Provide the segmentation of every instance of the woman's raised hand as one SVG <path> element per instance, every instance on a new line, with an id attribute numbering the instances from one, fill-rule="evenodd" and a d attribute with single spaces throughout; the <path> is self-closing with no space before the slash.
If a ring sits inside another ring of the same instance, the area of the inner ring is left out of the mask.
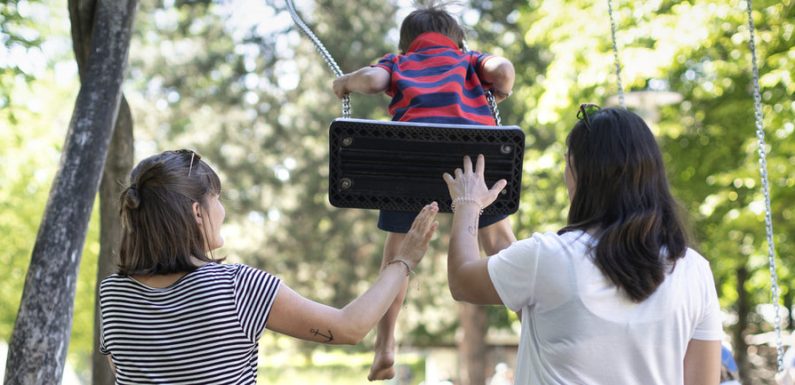
<path id="1" fill-rule="evenodd" d="M 477 203 L 481 209 L 487 207 L 496 200 L 500 191 L 508 184 L 504 178 L 498 181 L 489 189 L 485 182 L 484 174 L 485 164 L 485 159 L 483 155 L 478 155 L 474 171 L 469 156 L 465 156 L 463 160 L 463 169 L 457 168 L 454 172 L 455 177 L 445 172 L 443 178 L 447 184 L 450 195 L 455 205 L 457 200 Z"/>
<path id="2" fill-rule="evenodd" d="M 438 206 L 436 202 L 432 202 L 424 207 L 415 219 L 410 229 L 402 243 L 397 258 L 405 260 L 410 266 L 407 266 L 412 270 L 419 263 L 427 250 L 429 242 L 438 226 L 438 222 L 434 221 L 438 211 Z"/>

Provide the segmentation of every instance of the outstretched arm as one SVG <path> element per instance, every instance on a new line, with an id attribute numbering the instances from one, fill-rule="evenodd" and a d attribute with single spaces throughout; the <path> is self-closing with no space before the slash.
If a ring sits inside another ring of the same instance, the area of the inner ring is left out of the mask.
<path id="1" fill-rule="evenodd" d="M 479 154 L 474 172 L 471 160 L 468 156 L 464 158 L 463 169 L 456 169 L 453 176 L 445 173 L 443 177 L 447 184 L 450 195 L 455 205 L 452 228 L 448 253 L 448 283 L 451 294 L 455 300 L 477 304 L 503 304 L 488 273 L 488 259 L 481 259 L 479 255 L 478 240 L 478 222 L 481 209 L 493 203 L 499 193 L 508 183 L 504 180 L 497 181 L 491 189 L 487 188 L 484 180 L 485 158 Z"/>
<path id="2" fill-rule="evenodd" d="M 301 339 L 330 344 L 356 344 L 370 331 L 384 314 L 402 287 L 407 274 L 419 263 L 426 251 L 430 240 L 437 227 L 435 217 L 438 210 L 436 203 L 431 203 L 421 211 L 402 244 L 398 256 L 384 267 L 375 283 L 362 295 L 340 310 L 305 298 L 282 283 L 274 302 L 267 325 L 268 329 Z"/>
<path id="3" fill-rule="evenodd" d="M 365 94 L 373 94 L 386 91 L 389 85 L 391 76 L 387 70 L 377 66 L 370 67 L 368 66 L 351 73 L 340 76 L 333 81 L 333 89 L 336 96 L 341 98 L 350 93 L 355 92 Z"/>
<path id="4" fill-rule="evenodd" d="M 515 78 L 515 70 L 513 65 L 508 59 L 498 56 L 494 56 L 487 59 L 483 65 L 479 76 L 483 81 L 492 85 L 492 90 L 494 94 L 496 101 L 500 102 L 506 98 L 511 94 Z"/>

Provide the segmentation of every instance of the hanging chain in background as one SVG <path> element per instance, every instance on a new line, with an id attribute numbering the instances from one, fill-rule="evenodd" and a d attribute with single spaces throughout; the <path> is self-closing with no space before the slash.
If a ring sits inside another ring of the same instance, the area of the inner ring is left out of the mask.
<path id="1" fill-rule="evenodd" d="M 612 0 L 608 0 L 608 10 L 611 27 L 612 48 L 614 57 L 615 69 L 617 80 L 617 84 L 619 103 L 621 107 L 626 108 L 625 102 L 625 98 L 621 75 L 621 67 L 616 37 L 616 23 L 615 23 L 612 5 Z"/>
<path id="2" fill-rule="evenodd" d="M 783 372 L 783 356 L 784 352 L 781 331 L 781 322 L 779 300 L 779 289 L 776 269 L 775 252 L 769 186 L 767 168 L 765 135 L 763 124 L 762 106 L 759 79 L 755 39 L 754 35 L 755 31 L 752 12 L 752 0 L 746 0 L 750 39 L 749 44 L 752 56 L 753 88 L 756 134 L 758 141 L 758 147 L 759 163 L 765 207 L 765 220 L 768 249 L 768 256 L 772 293 L 772 299 L 775 315 L 775 326 L 777 358 L 777 372 Z"/>

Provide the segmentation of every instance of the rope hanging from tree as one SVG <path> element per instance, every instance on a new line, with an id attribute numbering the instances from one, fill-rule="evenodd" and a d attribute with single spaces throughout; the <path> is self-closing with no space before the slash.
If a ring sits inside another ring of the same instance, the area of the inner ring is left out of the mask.
<path id="1" fill-rule="evenodd" d="M 781 321 L 779 301 L 779 289 L 777 277 L 775 255 L 769 186 L 767 169 L 765 133 L 763 126 L 763 119 L 756 48 L 754 33 L 755 29 L 752 12 L 752 0 L 746 0 L 749 31 L 749 44 L 752 61 L 753 91 L 756 133 L 758 144 L 759 165 L 765 206 L 765 214 L 766 236 L 768 248 L 768 258 L 770 273 L 772 297 L 774 312 L 777 358 L 777 370 L 780 374 L 784 369 L 783 358 L 784 352 L 781 331 Z"/>

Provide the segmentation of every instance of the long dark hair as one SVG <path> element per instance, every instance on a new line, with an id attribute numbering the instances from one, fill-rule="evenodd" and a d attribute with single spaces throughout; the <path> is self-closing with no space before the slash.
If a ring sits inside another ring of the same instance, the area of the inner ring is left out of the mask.
<path id="1" fill-rule="evenodd" d="M 621 108 L 605 108 L 588 115 L 588 121 L 580 120 L 573 128 L 567 139 L 568 156 L 576 185 L 569 212 L 567 226 L 560 230 L 561 234 L 572 230 L 595 231 L 598 242 L 594 247 L 595 263 L 603 273 L 636 303 L 647 299 L 665 279 L 666 268 L 683 256 L 687 249 L 688 237 L 677 203 L 671 195 L 660 150 L 648 126 L 638 115 Z"/>
<path id="2" fill-rule="evenodd" d="M 123 231 L 120 252 L 119 275 L 134 275 L 165 274 L 192 271 L 196 269 L 191 257 L 208 262 L 217 261 L 206 253 L 207 245 L 201 230 L 194 217 L 193 203 L 198 202 L 205 210 L 209 194 L 220 194 L 221 186 L 219 178 L 212 168 L 200 159 L 199 155 L 189 150 L 163 152 L 144 159 L 130 173 L 130 185 L 122 192 L 120 210 Z"/>
<path id="3" fill-rule="evenodd" d="M 443 9 L 447 2 L 430 0 L 432 1 L 417 2 L 418 9 L 414 10 L 402 21 L 400 31 L 399 48 L 401 52 L 405 54 L 414 40 L 423 33 L 430 32 L 437 32 L 445 35 L 455 42 L 459 48 L 463 48 L 463 42 L 465 39 L 465 31 L 453 17 Z"/>

